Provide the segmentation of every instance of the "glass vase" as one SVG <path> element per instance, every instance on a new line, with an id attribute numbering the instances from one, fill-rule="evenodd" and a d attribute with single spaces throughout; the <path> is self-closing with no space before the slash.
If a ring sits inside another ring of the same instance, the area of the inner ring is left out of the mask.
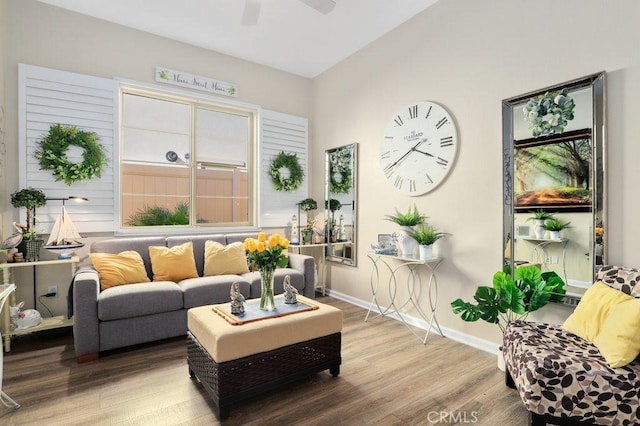
<path id="1" fill-rule="evenodd" d="M 262 310 L 271 311 L 275 310 L 274 291 L 274 275 L 275 269 L 262 268 L 260 271 L 261 279 L 261 290 L 260 309 Z"/>

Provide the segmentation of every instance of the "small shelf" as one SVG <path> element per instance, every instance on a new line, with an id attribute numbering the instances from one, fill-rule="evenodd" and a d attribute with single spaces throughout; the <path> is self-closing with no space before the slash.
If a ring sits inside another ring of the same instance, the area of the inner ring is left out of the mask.
<path id="1" fill-rule="evenodd" d="M 569 240 L 565 238 L 557 239 L 547 239 L 543 238 L 527 237 L 521 237 L 517 239 L 527 241 L 543 243 L 565 243 Z"/>
<path id="2" fill-rule="evenodd" d="M 43 318 L 43 321 L 39 325 L 32 327 L 16 330 L 11 331 L 6 334 L 9 336 L 13 336 L 24 335 L 29 334 L 34 332 L 43 331 L 64 327 L 68 327 L 73 326 L 73 318 L 69 319 L 62 315 L 60 316 L 51 317 L 47 318 Z"/>

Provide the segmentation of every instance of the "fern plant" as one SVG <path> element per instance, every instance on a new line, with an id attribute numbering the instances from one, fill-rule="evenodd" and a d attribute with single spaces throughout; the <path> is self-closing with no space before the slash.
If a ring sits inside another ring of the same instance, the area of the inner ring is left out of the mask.
<path id="1" fill-rule="evenodd" d="M 176 209 L 172 211 L 167 208 L 159 206 L 146 206 L 131 215 L 127 221 L 127 226 L 152 226 L 175 225 L 189 225 L 189 208 L 188 203 L 183 202 L 176 205 Z"/>

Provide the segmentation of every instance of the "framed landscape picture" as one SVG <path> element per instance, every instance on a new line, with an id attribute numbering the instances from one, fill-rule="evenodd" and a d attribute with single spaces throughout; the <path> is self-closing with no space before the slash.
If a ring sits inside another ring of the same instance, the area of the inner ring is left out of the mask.
<path id="1" fill-rule="evenodd" d="M 591 179 L 593 145 L 591 137 L 579 137 L 575 138 L 565 138 L 538 144 L 528 144 L 521 146 L 515 145 L 515 168 L 515 208 L 519 211 L 541 209 L 563 211 L 590 211 L 592 206 L 593 189 Z"/>

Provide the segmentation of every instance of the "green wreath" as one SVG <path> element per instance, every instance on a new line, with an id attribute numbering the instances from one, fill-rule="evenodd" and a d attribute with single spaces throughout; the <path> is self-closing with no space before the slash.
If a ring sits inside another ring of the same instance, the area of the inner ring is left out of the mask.
<path id="1" fill-rule="evenodd" d="M 63 181 L 68 185 L 81 180 L 89 180 L 95 177 L 100 177 L 107 163 L 106 155 L 103 147 L 98 141 L 99 137 L 96 133 L 81 130 L 74 126 L 65 126 L 58 124 L 50 125 L 49 133 L 42 140 L 38 141 L 39 148 L 34 152 L 34 156 L 39 162 L 41 170 L 50 170 L 54 176 L 56 181 Z M 81 163 L 70 162 L 66 153 L 70 145 L 78 146 L 84 150 Z"/>
<path id="2" fill-rule="evenodd" d="M 288 192 L 296 190 L 302 183 L 304 177 L 304 173 L 298 162 L 297 154 L 287 154 L 281 151 L 271 164 L 270 173 L 275 189 L 279 191 L 286 191 Z M 283 178 L 280 172 L 283 168 L 288 170 L 290 175 L 288 178 Z"/>
<path id="3" fill-rule="evenodd" d="M 352 187 L 352 174 L 351 163 L 352 153 L 350 148 L 340 148 L 330 154 L 330 171 L 329 169 L 330 192 L 341 194 L 341 193 L 346 194 L 350 192 Z M 340 179 L 336 179 L 339 175 Z"/>

